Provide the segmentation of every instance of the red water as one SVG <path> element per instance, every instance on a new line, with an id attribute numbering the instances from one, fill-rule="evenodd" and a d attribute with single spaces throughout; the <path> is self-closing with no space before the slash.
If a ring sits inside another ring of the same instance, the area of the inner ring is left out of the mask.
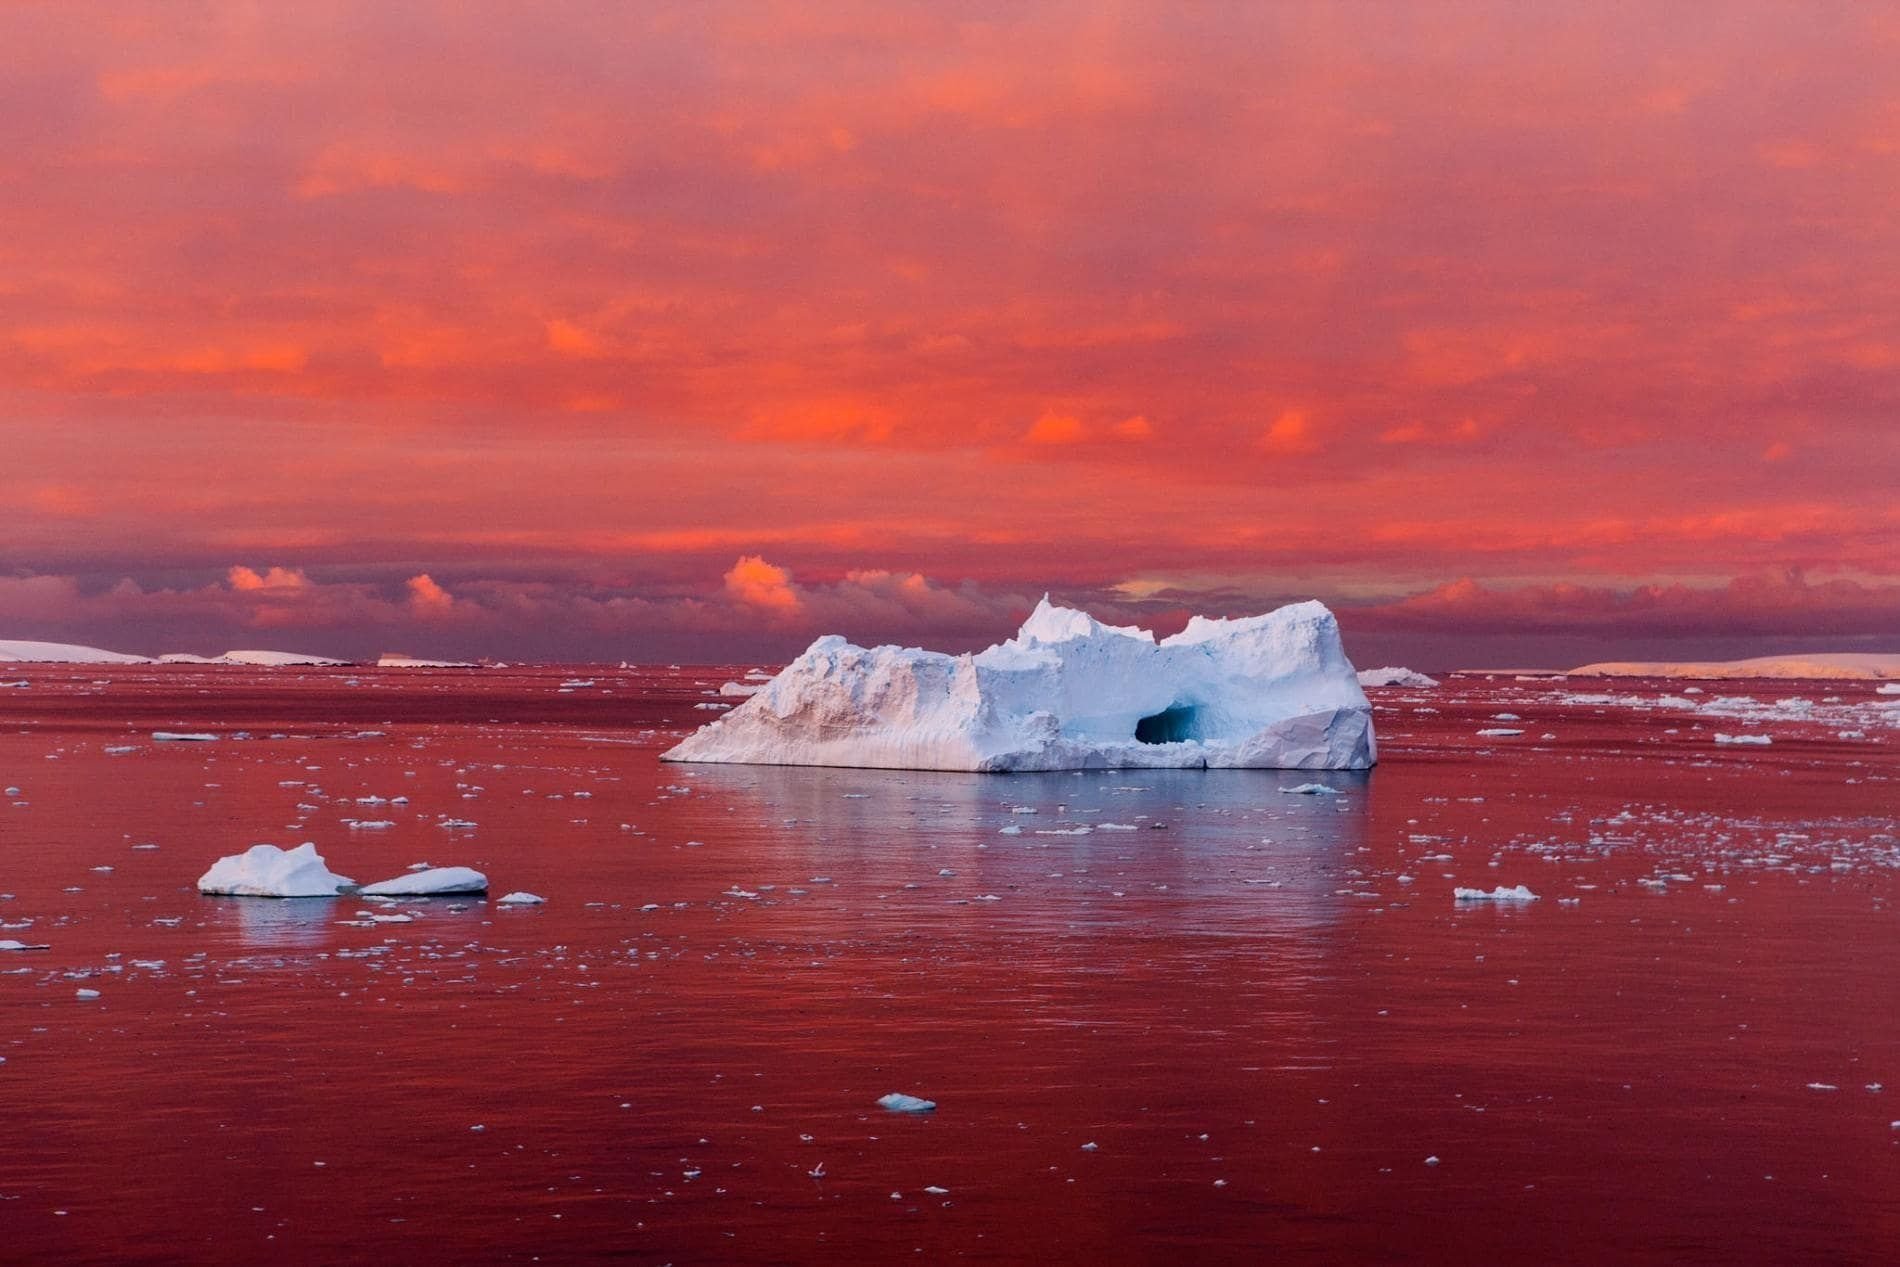
<path id="1" fill-rule="evenodd" d="M 1311 776 L 1236 771 L 988 776 L 660 765 L 655 758 L 725 674 L 603 670 L 464 673 L 6 667 L 0 708 L 0 817 L 0 936 L 51 947 L 0 955 L 0 1255 L 18 1262 L 946 1261 L 1892 1262 L 1900 1252 L 1900 834 L 1895 722 L 1863 683 L 1827 688 L 1870 728 L 1794 711 L 1768 724 L 1698 718 L 1692 709 L 1576 705 L 1557 683 L 1461 680 L 1435 692 L 1380 692 L 1383 764 L 1369 776 L 1323 775 L 1341 797 L 1282 795 Z M 414 923 L 358 926 L 362 902 L 204 899 L 192 882 L 220 854 L 306 840 L 357 880 L 387 879 L 416 862 L 473 865 L 545 906 L 413 901 Z M 1541 897 L 1520 907 L 1453 903 L 1451 888 L 1525 883 Z M 934 1115 L 892 1115 L 874 1102 L 892 1090 L 936 1099 Z M 1717 747 L 1712 733 L 1746 726 L 1776 736 L 1771 747 Z M 216 743 L 153 743 L 152 730 L 212 730 Z M 1731 685 L 1767 703 L 1794 691 Z"/>

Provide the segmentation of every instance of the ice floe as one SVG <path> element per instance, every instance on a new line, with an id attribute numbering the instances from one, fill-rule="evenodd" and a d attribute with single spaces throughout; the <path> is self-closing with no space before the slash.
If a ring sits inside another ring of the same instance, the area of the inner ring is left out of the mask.
<path id="1" fill-rule="evenodd" d="M 244 853 L 220 858 L 197 882 L 201 894 L 281 898 L 335 897 L 353 881 L 330 872 L 313 843 L 306 842 L 288 851 L 269 844 L 256 844 Z"/>
<path id="2" fill-rule="evenodd" d="M 365 886 L 360 891 L 361 895 L 375 897 L 473 895 L 487 893 L 488 879 L 482 872 L 464 866 L 453 866 L 412 871 L 404 875 Z"/>
<path id="3" fill-rule="evenodd" d="M 878 1105 L 892 1112 L 911 1113 L 933 1112 L 937 1107 L 936 1102 L 903 1093 L 891 1092 L 879 1098 Z"/>
<path id="4" fill-rule="evenodd" d="M 1387 666 L 1378 668 L 1359 671 L 1356 675 L 1361 687 L 1380 688 L 1390 687 L 1427 688 L 1440 686 L 1440 681 L 1411 669 L 1397 666 Z"/>
<path id="5" fill-rule="evenodd" d="M 1035 771 L 1137 767 L 1368 768 L 1377 760 L 1370 705 L 1342 648 L 1335 617 L 1319 602 L 1295 604 L 1261 616 L 1234 620 L 1194 617 L 1182 632 L 1157 642 L 1148 630 L 1103 625 L 1082 611 L 1055 606 L 1045 597 L 1014 638 L 974 655 L 957 656 L 899 647 L 862 648 L 833 635 L 819 639 L 761 692 L 664 753 L 666 760 L 985 771 Z"/>
<path id="6" fill-rule="evenodd" d="M 1521 902 L 1538 900 L 1538 896 L 1525 885 L 1521 884 L 1513 887 L 1499 886 L 1491 890 L 1462 887 L 1455 888 L 1453 895 L 1455 901 L 1460 902 L 1485 901 L 1496 902 Z"/>

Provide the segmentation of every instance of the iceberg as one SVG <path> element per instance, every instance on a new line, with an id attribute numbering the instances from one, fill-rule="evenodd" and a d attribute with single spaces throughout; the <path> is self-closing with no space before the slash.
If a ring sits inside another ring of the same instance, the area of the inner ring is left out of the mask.
<path id="1" fill-rule="evenodd" d="M 1335 616 L 1318 601 L 1294 604 L 1263 615 L 1233 620 L 1195 616 L 1182 632 L 1158 641 L 1145 629 L 1104 625 L 1082 611 L 1056 606 L 1045 596 L 1014 637 L 982 652 L 958 656 L 895 646 L 859 647 L 836 635 L 821 637 L 754 696 L 688 736 L 661 757 L 676 762 L 806 765 L 988 772 L 1137 768 L 1365 769 L 1377 762 L 1370 704 L 1343 649 Z"/>
<path id="2" fill-rule="evenodd" d="M 169 653 L 159 657 L 161 663 L 172 663 L 258 667 L 317 666 L 341 666 L 349 663 L 343 660 L 311 654 L 259 649 L 239 649 L 227 651 L 218 656 L 206 657 L 188 653 Z"/>
<path id="3" fill-rule="evenodd" d="M 467 867 L 454 866 L 421 870 L 366 886 L 359 891 L 361 896 L 386 897 L 471 895 L 486 894 L 489 882 L 483 873 Z"/>
<path id="4" fill-rule="evenodd" d="M 907 1094 L 892 1091 L 878 1099 L 878 1105 L 892 1112 L 909 1113 L 920 1113 L 933 1112 L 937 1107 L 936 1102 Z"/>
<path id="5" fill-rule="evenodd" d="M 1764 678 L 1834 680 L 1900 678 L 1900 654 L 1840 652 L 1761 657 L 1730 661 L 1646 662 L 1598 662 L 1569 670 L 1567 676 L 1630 676 L 1697 679 Z"/>
<path id="6" fill-rule="evenodd" d="M 244 853 L 220 858 L 198 881 L 199 892 L 210 895 L 284 898 L 333 897 L 354 881 L 330 872 L 313 844 L 307 842 L 287 851 L 269 844 L 256 844 Z"/>
<path id="7" fill-rule="evenodd" d="M 1394 666 L 1358 671 L 1357 678 L 1361 686 L 1374 688 L 1389 687 L 1424 688 L 1437 687 L 1442 683 L 1438 680 L 1408 668 Z"/>
<path id="8" fill-rule="evenodd" d="M 149 658 L 80 645 L 33 641 L 0 640 L 0 662 L 26 662 L 104 664 L 139 664 L 150 663 Z"/>
<path id="9" fill-rule="evenodd" d="M 1522 902 L 1538 900 L 1538 896 L 1525 885 L 1521 884 L 1513 887 L 1498 886 L 1490 891 L 1476 888 L 1458 887 L 1454 888 L 1454 902 L 1482 901 L 1501 902 Z"/>

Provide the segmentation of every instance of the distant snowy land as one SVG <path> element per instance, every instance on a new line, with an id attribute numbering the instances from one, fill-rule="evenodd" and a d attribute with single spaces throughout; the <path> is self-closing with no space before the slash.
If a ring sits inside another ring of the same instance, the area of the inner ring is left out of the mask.
<path id="1" fill-rule="evenodd" d="M 1700 679 L 1749 678 L 1807 679 L 1900 679 L 1900 654 L 1818 653 L 1801 655 L 1761 657 L 1731 661 L 1643 662 L 1600 662 L 1568 670 L 1568 676 L 1645 677 Z"/>

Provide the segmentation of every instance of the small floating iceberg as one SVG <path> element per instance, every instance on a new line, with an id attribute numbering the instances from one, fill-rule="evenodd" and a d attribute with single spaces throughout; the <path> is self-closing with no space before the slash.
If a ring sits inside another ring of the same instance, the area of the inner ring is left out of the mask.
<path id="1" fill-rule="evenodd" d="M 524 891 L 517 891 L 506 894 L 497 900 L 499 905 L 532 905 L 545 903 L 546 898 Z"/>
<path id="2" fill-rule="evenodd" d="M 1521 884 L 1510 888 L 1499 886 L 1489 891 L 1476 888 L 1459 887 L 1454 889 L 1454 901 L 1459 902 L 1489 901 L 1494 902 L 1525 902 L 1539 900 L 1537 895 L 1526 886 Z"/>
<path id="3" fill-rule="evenodd" d="M 468 867 L 455 866 L 420 870 L 363 887 L 359 894 L 370 897 L 398 897 L 476 895 L 485 894 L 489 888 L 485 874 Z"/>
<path id="4" fill-rule="evenodd" d="M 916 1113 L 933 1112 L 937 1107 L 937 1102 L 902 1093 L 892 1092 L 882 1097 L 877 1101 L 878 1105 L 892 1112 L 907 1113 Z"/>
<path id="5" fill-rule="evenodd" d="M 313 843 L 306 842 L 288 851 L 269 844 L 256 844 L 242 854 L 220 858 L 198 881 L 199 892 L 207 895 L 288 898 L 335 897 L 353 881 L 330 871 Z"/>
<path id="6" fill-rule="evenodd" d="M 151 737 L 156 742 L 214 742 L 219 737 L 215 734 L 206 732 L 180 732 L 154 731 Z"/>
<path id="7" fill-rule="evenodd" d="M 1405 667 L 1388 666 L 1357 672 L 1357 679 L 1362 687 L 1379 688 L 1389 687 L 1428 688 L 1440 686 L 1440 681 Z"/>

